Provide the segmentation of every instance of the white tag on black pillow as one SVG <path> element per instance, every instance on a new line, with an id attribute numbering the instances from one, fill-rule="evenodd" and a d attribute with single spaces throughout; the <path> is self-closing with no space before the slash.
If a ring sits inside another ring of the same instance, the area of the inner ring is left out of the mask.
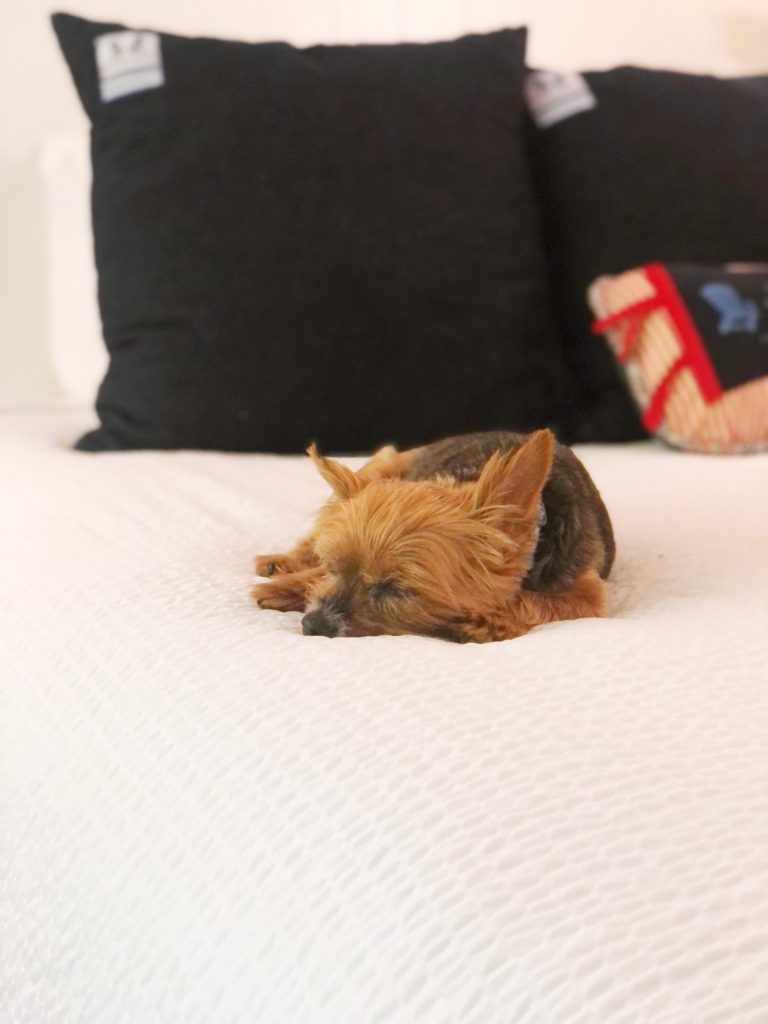
<path id="1" fill-rule="evenodd" d="M 134 93 L 164 85 L 164 76 L 159 35 L 155 32 L 126 30 L 99 35 L 94 40 L 101 99 L 106 102 Z"/>
<path id="2" fill-rule="evenodd" d="M 592 109 L 596 106 L 596 99 L 589 85 L 583 75 L 576 73 L 562 73 L 547 71 L 533 71 L 527 77 L 525 83 L 525 98 L 530 113 L 537 126 L 542 129 L 550 127 L 578 113 Z"/>

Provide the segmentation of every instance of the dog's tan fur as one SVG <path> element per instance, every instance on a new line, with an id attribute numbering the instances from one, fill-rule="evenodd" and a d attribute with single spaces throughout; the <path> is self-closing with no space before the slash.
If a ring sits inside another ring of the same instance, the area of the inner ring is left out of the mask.
<path id="1" fill-rule="evenodd" d="M 568 556 L 562 593 L 550 585 L 535 589 L 525 589 L 539 538 L 540 500 L 552 470 L 555 442 L 549 430 L 534 432 L 510 450 L 496 450 L 485 460 L 475 480 L 437 473 L 426 479 L 407 479 L 431 447 L 401 452 L 385 447 L 357 472 L 310 449 L 309 454 L 334 495 L 320 510 L 312 533 L 288 553 L 257 558 L 256 572 L 273 578 L 255 587 L 253 595 L 262 608 L 310 612 L 304 619 L 304 631 L 347 636 L 417 633 L 459 641 L 483 642 L 520 636 L 541 623 L 604 614 L 606 576 L 612 559 L 612 536 L 606 552 L 606 526 L 597 516 L 580 515 L 578 543 Z M 574 499 L 603 505 L 586 472 L 568 451 L 588 484 L 574 488 Z"/>

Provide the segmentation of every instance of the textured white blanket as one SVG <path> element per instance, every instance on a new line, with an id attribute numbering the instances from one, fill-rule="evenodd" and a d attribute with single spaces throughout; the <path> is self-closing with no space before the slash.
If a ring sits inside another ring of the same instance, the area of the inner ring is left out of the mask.
<path id="1" fill-rule="evenodd" d="M 83 455 L 65 449 L 83 423 L 77 416 L 0 416 L 1 720 L 0 1020 L 6 1024 L 610 1024 L 766 1024 L 768 1014 L 768 457 L 722 458 L 679 454 L 648 445 L 580 450 L 614 518 L 618 547 L 610 618 L 552 625 L 506 643 L 466 647 L 420 638 L 336 639 L 300 636 L 297 616 L 260 611 L 250 604 L 251 555 L 292 543 L 326 493 L 305 459 L 191 453 Z"/>

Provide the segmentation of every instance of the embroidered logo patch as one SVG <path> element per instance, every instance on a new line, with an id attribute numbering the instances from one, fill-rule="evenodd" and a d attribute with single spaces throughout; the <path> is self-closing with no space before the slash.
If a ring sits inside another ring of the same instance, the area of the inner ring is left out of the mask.
<path id="1" fill-rule="evenodd" d="M 160 37 L 155 32 L 129 30 L 103 34 L 95 38 L 95 51 L 102 101 L 107 102 L 135 93 L 162 86 L 164 82 Z"/>
<path id="2" fill-rule="evenodd" d="M 537 127 L 545 129 L 578 113 L 592 109 L 596 106 L 596 99 L 585 78 L 579 73 L 560 73 L 548 71 L 534 71 L 526 77 L 524 89 L 526 102 L 530 113 Z"/>

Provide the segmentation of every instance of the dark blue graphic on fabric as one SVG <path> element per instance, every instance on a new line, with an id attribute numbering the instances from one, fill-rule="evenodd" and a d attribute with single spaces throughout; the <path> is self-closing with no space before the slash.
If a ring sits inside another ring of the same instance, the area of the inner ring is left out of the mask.
<path id="1" fill-rule="evenodd" d="M 752 270 L 737 271 L 714 267 L 679 264 L 667 268 L 695 324 L 722 388 L 727 390 L 768 374 L 768 267 L 756 267 Z"/>
<path id="2" fill-rule="evenodd" d="M 753 299 L 743 299 L 734 285 L 712 280 L 701 287 L 698 293 L 721 315 L 717 330 L 722 335 L 743 332 L 753 334 L 757 333 L 760 321 L 760 309 Z"/>

